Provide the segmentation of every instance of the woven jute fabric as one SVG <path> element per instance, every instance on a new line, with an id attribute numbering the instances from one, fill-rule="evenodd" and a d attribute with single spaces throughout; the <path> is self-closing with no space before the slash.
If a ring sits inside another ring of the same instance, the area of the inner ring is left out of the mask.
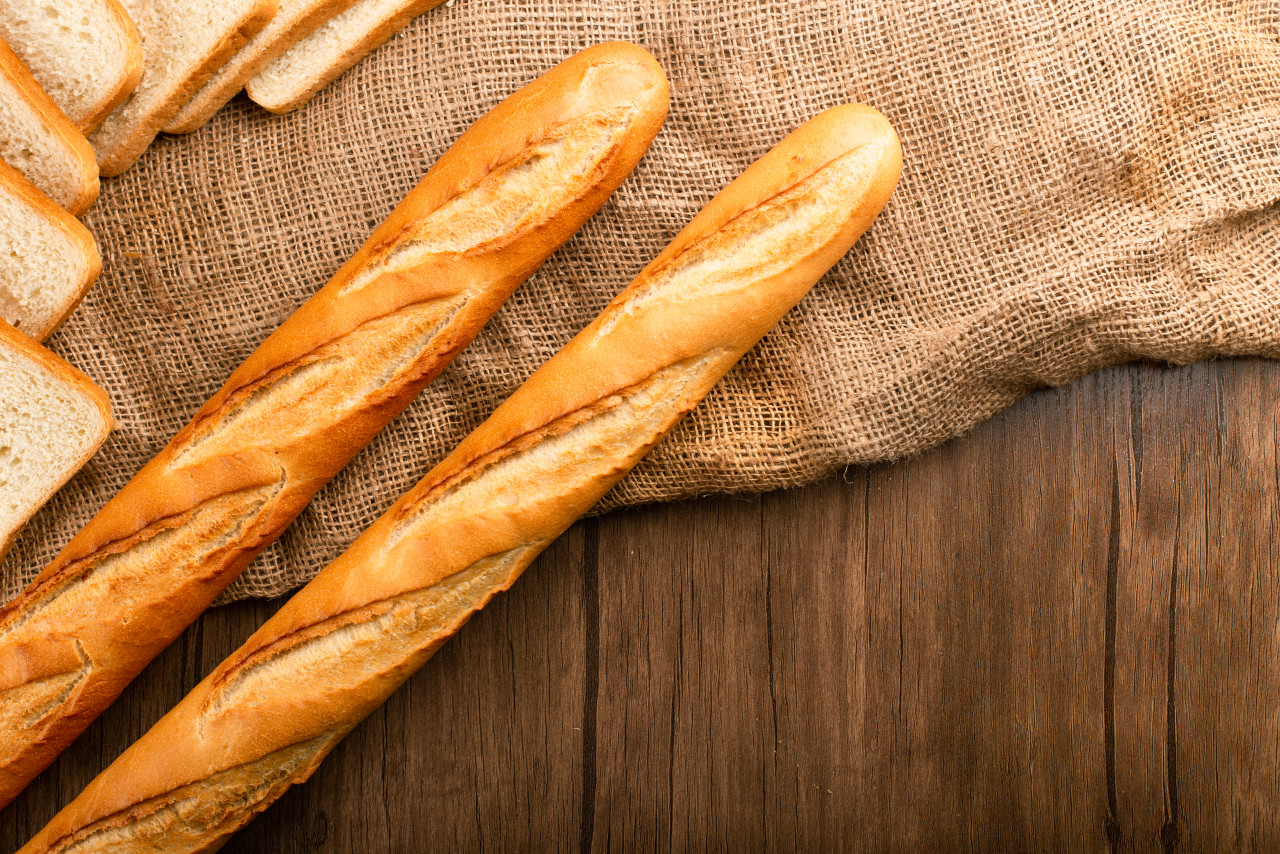
<path id="1" fill-rule="evenodd" d="M 88 220 L 106 261 L 101 281 L 51 346 L 109 390 L 120 426 L 99 454 L 30 525 L 3 566 L 3 593 L 11 596 L 179 429 L 249 353 L 341 265 L 465 128 L 508 94 L 586 45 L 617 38 L 643 44 L 656 54 L 673 83 L 670 119 L 642 165 L 592 221 L 515 295 L 453 366 L 339 476 L 229 592 L 234 597 L 280 593 L 312 576 L 604 306 L 716 192 L 793 128 L 826 107 L 855 100 L 886 112 L 903 140 L 906 167 L 897 193 L 872 230 L 817 288 L 605 502 L 605 508 L 723 491 L 756 491 L 801 484 L 842 466 L 907 456 L 961 433 L 1038 386 L 1060 384 L 1104 365 L 1137 358 L 1182 363 L 1213 356 L 1280 353 L 1280 16 L 1275 2 L 937 0 L 458 0 L 427 14 L 294 115 L 271 117 L 241 97 L 194 136 L 161 138 L 130 173 L 108 182 Z"/>

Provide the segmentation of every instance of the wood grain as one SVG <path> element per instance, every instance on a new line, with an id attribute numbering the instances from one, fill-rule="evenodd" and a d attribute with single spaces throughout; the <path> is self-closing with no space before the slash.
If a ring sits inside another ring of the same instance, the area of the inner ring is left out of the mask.
<path id="1" fill-rule="evenodd" d="M 1175 852 L 1280 850 L 1280 655 L 1280 365 L 1241 360 L 1176 368 L 1125 366 L 1032 396 L 971 434 L 910 461 L 849 472 L 804 489 L 752 498 L 719 498 L 612 514 L 578 524 L 342 745 L 307 785 L 297 788 L 223 849 L 228 852 L 336 852 L 494 850 L 1050 851 Z M 0 851 L 15 849 L 280 604 L 249 602 L 209 612 L 147 670 L 116 705 L 0 818 Z"/>

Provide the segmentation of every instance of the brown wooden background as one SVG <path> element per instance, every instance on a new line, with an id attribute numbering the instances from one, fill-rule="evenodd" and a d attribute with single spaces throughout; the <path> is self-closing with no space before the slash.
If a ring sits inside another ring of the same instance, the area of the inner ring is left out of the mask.
<path id="1" fill-rule="evenodd" d="M 970 435 L 911 461 L 854 471 L 802 490 L 748 499 L 719 498 L 626 512 L 579 524 L 334 753 L 309 784 L 296 789 L 223 849 L 228 852 L 379 852 L 571 850 L 982 851 L 1051 850 L 1193 852 L 1280 849 L 1280 519 L 1280 365 L 1244 360 L 1173 369 L 1128 365 L 1032 396 Z M 0 816 L 0 850 L 12 851 L 280 604 L 247 603 L 213 611 L 192 627 L 62 759 Z"/>

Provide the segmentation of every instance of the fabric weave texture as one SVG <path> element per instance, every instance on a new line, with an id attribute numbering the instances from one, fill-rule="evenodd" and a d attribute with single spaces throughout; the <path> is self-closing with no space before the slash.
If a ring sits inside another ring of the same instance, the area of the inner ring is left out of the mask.
<path id="1" fill-rule="evenodd" d="M 90 464 L 34 519 L 0 569 L 3 596 L 14 596 L 118 489 L 175 434 L 257 345 L 335 272 L 465 128 L 507 95 L 581 48 L 603 40 L 631 40 L 652 50 L 673 81 L 670 118 L 646 159 L 603 210 L 502 309 L 470 348 L 326 488 L 278 542 L 261 556 L 223 598 L 274 595 L 301 584 L 328 562 L 606 304 L 715 193 L 792 129 L 824 108 L 848 101 L 870 103 L 891 118 L 903 141 L 906 164 L 899 190 L 871 231 L 681 427 L 605 500 L 601 509 L 716 492 L 760 491 L 802 484 L 839 468 L 908 456 L 964 432 L 1039 386 L 1062 384 L 1105 365 L 1141 358 L 1180 364 L 1209 357 L 1280 353 L 1280 4 L 1273 2 L 986 0 L 654 0 L 458 0 L 428 13 L 293 115 L 272 117 L 240 96 L 201 132 L 161 138 L 130 173 L 105 183 L 88 221 L 105 254 L 101 281 L 50 346 L 109 390 L 120 427 Z"/>

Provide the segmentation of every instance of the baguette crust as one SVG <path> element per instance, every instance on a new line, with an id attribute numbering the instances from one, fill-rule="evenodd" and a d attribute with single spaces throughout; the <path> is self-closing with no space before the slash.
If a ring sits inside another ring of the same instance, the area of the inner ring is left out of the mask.
<path id="1" fill-rule="evenodd" d="M 43 370 L 55 376 L 90 401 L 100 414 L 101 428 L 87 445 L 85 453 L 68 468 L 67 474 L 68 478 L 86 464 L 115 426 L 107 393 L 80 371 L 0 318 L 0 349 L 17 352 Z M 50 499 L 66 481 L 54 484 L 33 504 L 31 516 Z M 0 559 L 1 561 L 22 529 L 20 524 L 7 538 L 0 537 Z"/>
<path id="2" fill-rule="evenodd" d="M 78 129 L 86 136 L 92 133 L 102 121 L 132 94 L 140 82 L 143 70 L 143 56 L 141 39 L 134 21 L 118 0 L 102 0 L 108 16 L 123 34 L 125 52 L 118 79 L 108 96 L 88 111 L 84 117 L 77 122 Z"/>
<path id="3" fill-rule="evenodd" d="M 229 29 L 185 76 L 175 81 L 155 81 L 147 75 L 164 75 L 170 70 L 144 64 L 142 76 L 133 97 L 123 101 L 102 123 L 91 137 L 102 176 L 111 177 L 121 174 L 133 165 L 163 128 L 225 62 L 229 60 L 247 41 L 263 29 L 278 12 L 279 0 L 259 0 L 235 26 Z M 142 109 L 134 105 L 134 99 L 146 95 L 149 101 Z M 161 97 L 152 99 L 148 90 L 153 86 L 162 90 Z"/>
<path id="4" fill-rule="evenodd" d="M 538 371 L 480 427 L 98 778 L 21 852 L 212 851 L 292 784 L 304 781 L 343 735 L 386 698 L 476 611 L 515 580 L 534 557 L 630 470 L 850 247 L 886 203 L 900 172 L 901 154 L 895 134 L 881 115 L 865 107 L 838 107 L 817 117 L 789 137 L 715 199 L 603 314 Z"/>
<path id="5" fill-rule="evenodd" d="M 38 189 L 15 169 L 0 160 L 0 190 L 16 197 L 64 235 L 79 262 L 80 280 L 60 313 L 38 328 L 22 329 L 22 333 L 41 343 L 61 326 L 74 311 L 96 281 L 101 271 L 102 259 L 94 237 L 81 222 Z"/>
<path id="6" fill-rule="evenodd" d="M 182 109 L 164 129 L 166 133 L 183 134 L 194 132 L 204 125 L 264 67 L 287 49 L 313 32 L 324 23 L 353 5 L 356 0 L 310 0 L 294 3 L 284 1 L 275 19 L 226 63 Z"/>
<path id="7" fill-rule="evenodd" d="M 506 298 L 594 213 L 637 164 L 666 116 L 667 84 L 655 60 L 635 45 L 609 44 L 584 51 L 510 97 L 466 132 L 336 276 L 263 343 L 163 451 L 112 500 L 15 602 L 0 610 L 0 805 L 12 798 L 108 705 L 147 662 L 181 632 L 256 555 L 280 534 L 319 489 L 465 347 Z M 6 708 L 40 708 L 29 722 L 5 725 Z M 41 693 L 60 678 L 67 683 L 54 702 Z"/>
<path id="8" fill-rule="evenodd" d="M 50 135 L 57 139 L 67 154 L 69 177 L 74 188 L 69 194 L 59 194 L 56 188 L 49 188 L 51 197 L 64 196 L 55 199 L 72 215 L 81 216 L 94 204 L 99 192 L 99 172 L 92 148 L 86 139 L 40 86 L 28 69 L 6 43 L 0 40 L 0 71 L 26 102 Z"/>
<path id="9" fill-rule="evenodd" d="M 405 4 L 389 16 L 379 22 L 377 26 L 363 33 L 330 64 L 314 75 L 300 76 L 285 90 L 278 90 L 268 84 L 264 74 L 256 74 L 245 83 L 245 90 L 251 99 L 272 113 L 283 114 L 293 111 L 310 101 L 315 95 L 406 26 L 416 17 L 442 4 L 446 0 L 409 0 Z M 279 55 L 283 56 L 295 52 L 305 55 L 310 47 L 307 40 L 303 39 Z M 359 4 L 374 3 L 378 0 L 359 0 Z"/>

